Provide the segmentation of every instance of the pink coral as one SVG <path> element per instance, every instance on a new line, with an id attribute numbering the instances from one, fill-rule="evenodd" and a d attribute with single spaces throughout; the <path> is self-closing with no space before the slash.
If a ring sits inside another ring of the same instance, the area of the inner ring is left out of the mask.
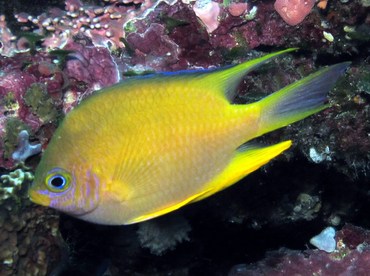
<path id="1" fill-rule="evenodd" d="M 235 17 L 243 15 L 248 9 L 249 6 L 248 3 L 231 3 L 229 7 L 228 8 L 229 13 L 233 16 L 235 16 Z"/>
<path id="2" fill-rule="evenodd" d="M 193 8 L 194 11 L 198 18 L 203 22 L 207 29 L 209 33 L 213 32 L 217 28 L 219 24 L 218 17 L 220 13 L 220 7 L 218 3 L 212 1 L 202 0 L 197 0 Z"/>
<path id="3" fill-rule="evenodd" d="M 315 3 L 315 0 L 276 0 L 275 4 L 274 5 L 275 9 L 287 24 L 294 26 L 302 22 L 307 15 L 309 14 L 313 7 Z"/>
<path id="4" fill-rule="evenodd" d="M 132 20 L 140 17 L 144 18 L 160 4 L 163 0 L 153 2 L 141 0 L 107 0 L 108 4 L 101 6 L 86 4 L 79 0 L 65 0 L 65 9 L 53 8 L 47 9 L 43 14 L 36 16 L 23 12 L 15 15 L 15 17 L 22 26 L 22 31 L 28 31 L 32 29 L 36 26 L 38 33 L 46 36 L 43 42 L 44 46 L 50 49 L 59 48 L 63 48 L 68 42 L 69 38 L 79 34 L 82 34 L 92 40 L 94 46 L 103 46 L 111 49 L 115 49 L 125 47 L 119 38 L 125 37 L 125 25 Z M 126 3 L 133 3 L 137 5 L 128 4 Z M 0 18 L 0 28 L 2 19 Z"/>

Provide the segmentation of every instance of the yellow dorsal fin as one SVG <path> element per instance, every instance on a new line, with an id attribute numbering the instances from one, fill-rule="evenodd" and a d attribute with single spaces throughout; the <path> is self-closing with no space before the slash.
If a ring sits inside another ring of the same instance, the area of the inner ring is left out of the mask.
<path id="1" fill-rule="evenodd" d="M 261 148 L 259 147 L 253 147 L 243 146 L 237 150 L 234 157 L 229 164 L 222 173 L 208 183 L 204 187 L 204 191 L 206 191 L 194 198 L 193 202 L 201 200 L 216 193 L 221 190 L 225 189 L 238 181 L 243 178 L 250 173 L 256 170 L 287 149 L 291 146 L 292 142 L 289 140 L 270 146 Z"/>
<path id="2" fill-rule="evenodd" d="M 204 87 L 209 87 L 214 90 L 216 88 L 222 95 L 222 96 L 227 98 L 229 102 L 233 101 L 237 92 L 237 88 L 240 83 L 242 79 L 246 74 L 267 62 L 271 59 L 277 56 L 296 50 L 298 48 L 290 48 L 284 50 L 269 54 L 263 56 L 259 58 L 244 62 L 235 66 L 230 67 L 226 68 L 222 68 L 218 70 L 212 71 L 202 76 L 200 80 L 200 84 Z"/>

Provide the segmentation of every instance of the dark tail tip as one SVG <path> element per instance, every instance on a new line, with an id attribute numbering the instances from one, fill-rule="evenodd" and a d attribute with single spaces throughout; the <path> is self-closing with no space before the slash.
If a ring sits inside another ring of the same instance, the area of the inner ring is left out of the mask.
<path id="1" fill-rule="evenodd" d="M 350 64 L 350 62 L 344 62 L 327 67 L 326 67 L 280 90 L 261 100 L 261 103 L 263 107 L 263 113 L 261 121 L 260 132 L 265 133 L 292 123 L 318 112 L 327 107 L 328 100 L 327 95 L 328 93 L 334 86 L 339 77 L 343 74 Z"/>

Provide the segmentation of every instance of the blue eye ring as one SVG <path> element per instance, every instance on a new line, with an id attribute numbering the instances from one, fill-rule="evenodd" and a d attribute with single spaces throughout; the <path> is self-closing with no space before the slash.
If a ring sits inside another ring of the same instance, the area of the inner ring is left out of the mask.
<path id="1" fill-rule="evenodd" d="M 48 185 L 54 188 L 55 189 L 63 189 L 67 183 L 67 182 L 66 178 L 62 175 L 57 174 L 52 176 L 51 176 L 48 181 Z"/>
<path id="2" fill-rule="evenodd" d="M 72 178 L 70 174 L 67 172 L 63 170 L 58 168 L 51 171 L 50 171 L 46 177 L 45 182 L 46 185 L 49 190 L 56 193 L 66 191 L 70 186 Z"/>

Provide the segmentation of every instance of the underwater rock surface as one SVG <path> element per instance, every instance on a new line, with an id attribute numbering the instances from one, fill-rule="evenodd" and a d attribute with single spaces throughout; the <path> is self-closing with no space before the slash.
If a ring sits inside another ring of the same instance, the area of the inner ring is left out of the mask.
<path id="1" fill-rule="evenodd" d="M 369 231 L 349 224 L 346 224 L 338 234 L 337 243 L 337 250 L 329 254 L 325 251 L 314 249 L 307 249 L 302 251 L 292 250 L 282 248 L 277 251 L 269 252 L 264 260 L 250 265 L 238 265 L 232 268 L 227 276 L 236 276 L 279 275 L 367 275 L 369 270 L 370 248 L 369 243 Z"/>
<path id="2" fill-rule="evenodd" d="M 327 1 L 325 8 L 314 6 L 302 22 L 294 26 L 287 24 L 274 9 L 274 1 L 252 1 L 229 5 L 228 1 L 120 1 L 44 0 L 35 5 L 20 0 L 0 2 L 0 257 L 0 275 L 121 275 L 259 275 L 306 271 L 314 273 L 330 263 L 336 275 L 348 267 L 351 259 L 351 272 L 360 274 L 370 268 L 368 243 L 370 224 L 368 213 L 370 206 L 369 186 L 370 164 L 370 57 L 370 9 L 368 1 Z M 274 143 L 291 138 L 295 146 L 280 157 L 232 187 L 210 198 L 143 225 L 111 227 L 88 224 L 31 203 L 25 194 L 40 156 L 31 156 L 21 165 L 11 158 L 17 148 L 19 131 L 28 130 L 31 145 L 40 143 L 44 149 L 64 115 L 94 91 L 111 85 L 130 76 L 162 71 L 211 68 L 233 64 L 287 47 L 299 47 L 300 51 L 277 59 L 255 72 L 248 74 L 241 85 L 237 102 L 243 103 L 255 101 L 324 66 L 344 61 L 352 61 L 352 66 L 330 94 L 330 109 L 261 138 L 262 143 Z M 309 240 L 329 225 L 336 229 L 337 250 L 329 254 L 309 246 Z M 216 17 L 204 18 L 195 10 L 218 12 Z M 293 259 L 296 266 L 288 265 Z"/>

